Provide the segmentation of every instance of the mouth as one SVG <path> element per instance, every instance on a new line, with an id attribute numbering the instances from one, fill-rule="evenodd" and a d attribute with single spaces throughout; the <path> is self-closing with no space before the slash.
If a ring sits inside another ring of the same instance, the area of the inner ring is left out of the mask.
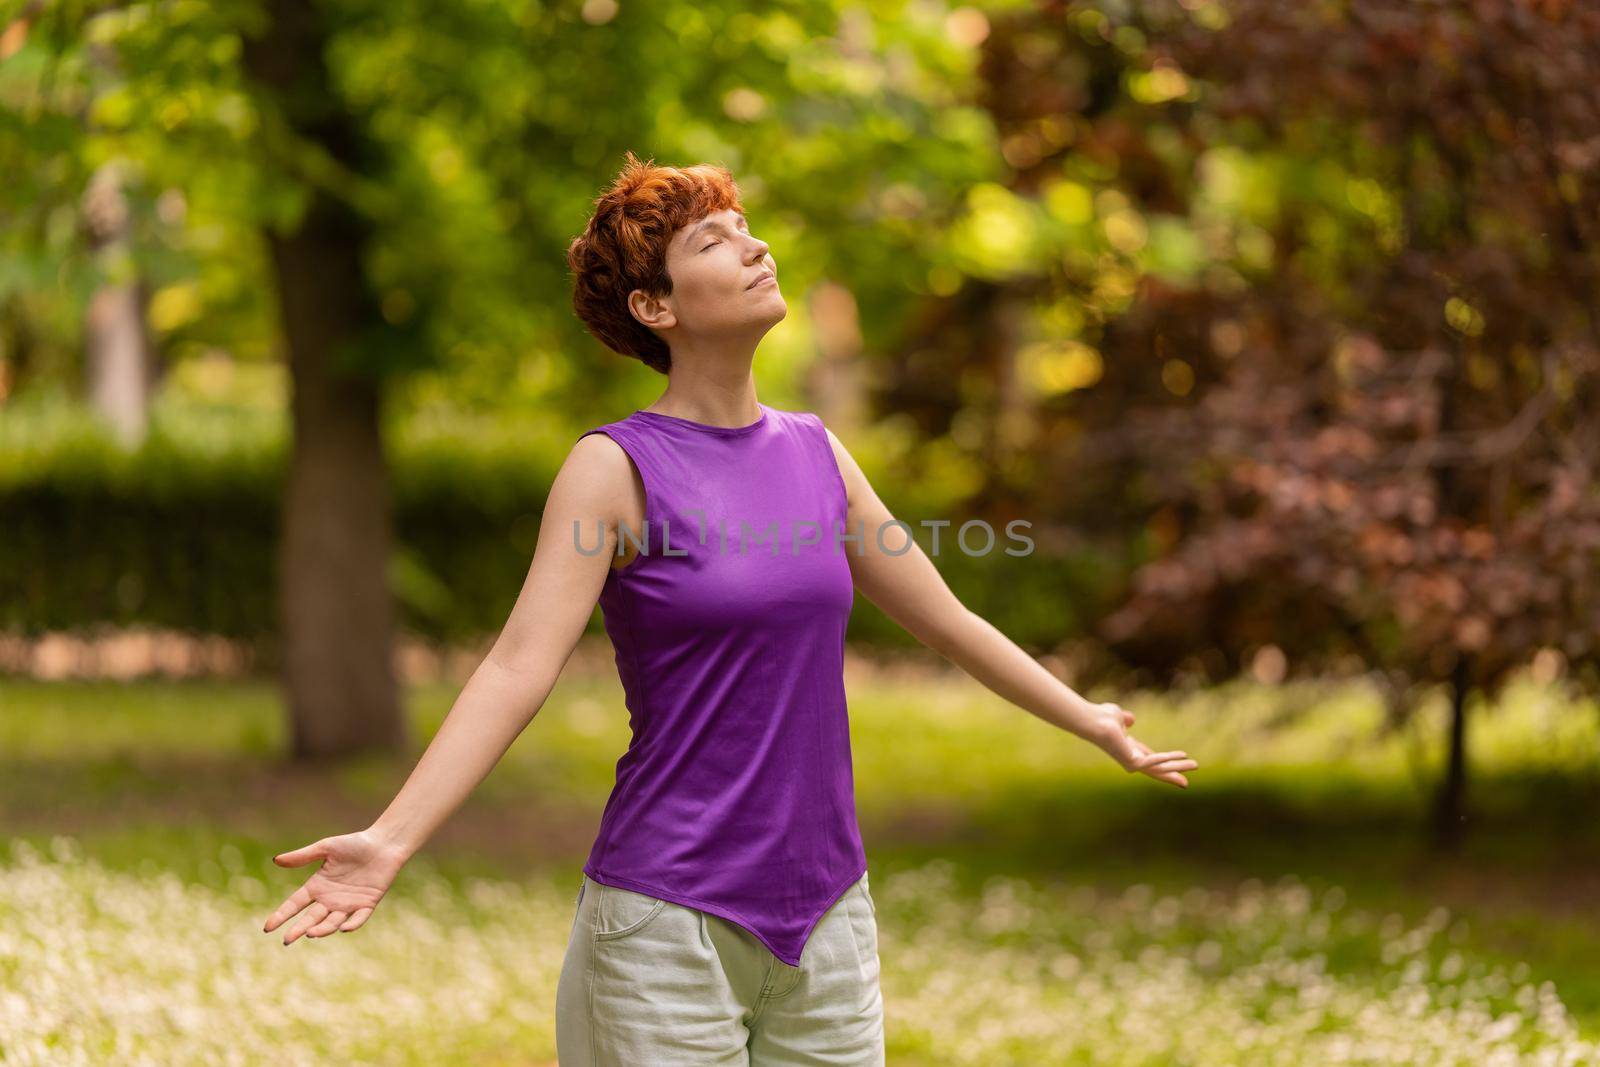
<path id="1" fill-rule="evenodd" d="M 768 272 L 759 277 L 746 288 L 752 289 L 769 284 L 776 284 L 774 273 Z"/>

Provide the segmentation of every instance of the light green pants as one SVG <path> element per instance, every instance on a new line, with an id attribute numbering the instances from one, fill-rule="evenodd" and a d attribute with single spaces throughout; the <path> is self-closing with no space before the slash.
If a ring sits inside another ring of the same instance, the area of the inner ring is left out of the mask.
<path id="1" fill-rule="evenodd" d="M 644 894 L 595 882 L 584 874 L 581 879 L 576 914 L 558 983 L 556 1034 L 560 1067 L 672 1067 L 828 1065 L 880 1067 L 885 1061 L 875 908 L 865 874 L 823 915 L 808 937 L 798 968 L 787 965 L 743 927 L 720 917 Z"/>

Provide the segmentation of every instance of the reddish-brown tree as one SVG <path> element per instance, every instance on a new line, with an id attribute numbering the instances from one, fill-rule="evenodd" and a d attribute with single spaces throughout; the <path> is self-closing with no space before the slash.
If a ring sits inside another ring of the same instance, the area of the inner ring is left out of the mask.
<path id="1" fill-rule="evenodd" d="M 1157 680 L 1194 664 L 1214 674 L 1235 670 L 1268 645 L 1309 669 L 1357 655 L 1388 686 L 1397 715 L 1443 684 L 1451 696 L 1450 758 L 1433 819 L 1435 841 L 1453 847 L 1464 819 L 1469 696 L 1488 695 L 1530 659 L 1595 674 L 1600 608 L 1594 597 L 1600 514 L 1595 472 L 1600 456 L 1600 99 L 1588 87 L 1600 65 L 1600 9 L 1566 3 L 1460 0 L 1398 5 L 1369 0 L 1317 5 L 1153 0 L 1131 5 L 1049 3 L 997 22 L 985 43 L 988 95 L 1019 195 L 1033 195 L 1059 176 L 1116 193 L 1139 212 L 1176 214 L 1202 230 L 1210 262 L 1191 286 L 1147 274 L 1124 311 L 1102 315 L 1093 287 L 1109 258 L 1068 250 L 1055 277 L 969 287 L 949 300 L 972 322 L 1023 293 L 1079 300 L 1106 374 L 1094 387 L 1037 404 L 1025 470 L 1072 472 L 1045 484 L 1031 504 L 1062 520 L 1116 530 L 1144 522 L 1153 556 L 1099 631 L 1114 650 Z M 1205 156 L 1228 149 L 1273 183 L 1270 212 L 1246 218 L 1198 213 Z M 890 391 L 938 429 L 939 387 L 961 374 L 927 374 L 929 338 L 915 340 L 921 375 L 890 380 Z M 1012 352 L 965 345 L 949 353 L 970 375 L 975 352 L 992 372 L 997 440 Z M 1154 70 L 1183 91 L 1162 102 L 1129 98 L 1129 79 Z"/>

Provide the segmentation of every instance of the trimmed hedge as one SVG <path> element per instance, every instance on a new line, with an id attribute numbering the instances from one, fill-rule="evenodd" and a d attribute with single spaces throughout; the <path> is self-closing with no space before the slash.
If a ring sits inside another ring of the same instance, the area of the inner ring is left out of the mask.
<path id="1" fill-rule="evenodd" d="M 140 450 L 125 454 L 88 417 L 64 410 L 19 420 L 7 411 L 0 422 L 0 629 L 27 634 L 105 624 L 148 624 L 252 640 L 270 639 L 277 632 L 275 551 L 287 450 L 280 416 L 173 415 L 159 421 Z M 469 640 L 499 631 L 523 583 L 536 541 L 540 510 L 551 480 L 577 433 L 558 425 L 515 420 L 499 424 L 394 426 L 389 433 L 397 542 L 390 573 L 404 628 L 437 641 Z M 946 550 L 935 562 L 960 599 L 1022 644 L 1045 648 L 1081 630 L 1081 606 L 1098 602 L 1115 563 L 1088 557 L 970 557 Z M 849 631 L 852 639 L 902 645 L 911 639 L 860 595 Z M 878 486 L 893 507 L 893 486 Z"/>

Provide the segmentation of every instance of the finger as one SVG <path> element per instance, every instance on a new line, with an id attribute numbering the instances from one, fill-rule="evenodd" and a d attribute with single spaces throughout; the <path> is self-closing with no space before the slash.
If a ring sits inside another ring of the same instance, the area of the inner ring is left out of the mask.
<path id="1" fill-rule="evenodd" d="M 1169 766 L 1158 771 L 1147 771 L 1145 772 L 1158 781 L 1178 783 L 1178 779 L 1182 779 L 1182 771 L 1191 770 L 1195 768 L 1180 765 L 1176 766 Z"/>
<path id="2" fill-rule="evenodd" d="M 342 932 L 351 932 L 363 925 L 374 909 L 370 906 L 357 909 L 340 928 Z"/>
<path id="3" fill-rule="evenodd" d="M 312 901 L 312 895 L 306 887 L 302 886 L 293 893 L 272 913 L 264 927 L 264 932 L 270 932 L 282 923 L 296 914 Z"/>
<path id="4" fill-rule="evenodd" d="M 1178 771 L 1197 769 L 1198 763 L 1191 758 L 1177 760 L 1167 760 L 1148 765 L 1144 769 L 1146 773 L 1155 774 L 1168 774 Z"/>
<path id="5" fill-rule="evenodd" d="M 307 929 L 319 922 L 327 915 L 327 908 L 319 902 L 313 902 L 301 917 L 291 928 L 284 940 L 285 945 L 289 944 L 304 934 Z"/>
<path id="6" fill-rule="evenodd" d="M 1124 717 L 1124 725 L 1125 727 L 1133 725 L 1135 721 L 1135 714 L 1125 709 L 1120 709 L 1121 713 Z"/>
<path id="7" fill-rule="evenodd" d="M 321 921 L 326 915 L 327 911 L 326 906 L 318 902 L 313 902 L 289 929 L 284 938 L 284 944 L 288 945 L 305 934 L 308 929 Z"/>
<path id="8" fill-rule="evenodd" d="M 334 910 L 329 913 L 325 919 L 307 931 L 307 937 L 321 937 L 337 932 L 340 925 L 348 916 L 348 911 Z"/>
<path id="9" fill-rule="evenodd" d="M 1157 772 L 1153 772 L 1149 775 L 1158 780 L 1185 787 L 1188 785 L 1188 780 L 1180 771 L 1186 769 L 1194 769 L 1183 764 L 1176 764 Z"/>
<path id="10" fill-rule="evenodd" d="M 1188 753 L 1178 750 L 1163 752 L 1153 752 L 1141 757 L 1141 765 L 1146 767 L 1173 759 L 1185 758 Z"/>
<path id="11" fill-rule="evenodd" d="M 298 849 L 276 855 L 273 860 L 278 865 L 288 867 L 296 867 L 301 866 L 315 859 L 325 858 L 327 854 L 324 839 Z"/>

